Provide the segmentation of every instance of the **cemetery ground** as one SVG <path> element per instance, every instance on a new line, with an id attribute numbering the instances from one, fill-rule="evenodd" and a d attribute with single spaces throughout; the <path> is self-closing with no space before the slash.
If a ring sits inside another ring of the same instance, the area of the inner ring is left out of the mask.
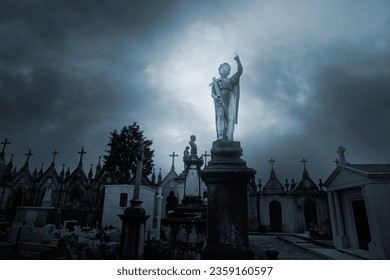
<path id="1" fill-rule="evenodd" d="M 358 258 L 344 252 L 340 252 L 334 248 L 331 240 L 316 240 L 306 235 L 288 234 L 250 234 L 249 239 L 250 247 L 253 251 L 256 259 L 260 260 L 265 259 L 292 260 L 321 260 L 332 259 L 353 260 Z M 12 254 L 7 256 L 6 251 L 12 252 L 16 245 L 5 241 L 0 242 L 0 259 L 95 259 L 118 259 L 119 242 L 107 242 L 104 240 L 93 240 L 93 246 L 84 247 L 83 250 L 78 250 L 80 243 L 75 240 L 69 239 L 61 244 L 61 250 L 42 250 L 50 244 L 39 244 L 35 247 L 29 244 L 30 247 L 19 244 L 18 247 L 23 247 L 24 251 L 22 255 L 18 255 Z M 201 248 L 185 246 L 185 244 L 174 244 L 162 241 L 151 242 L 147 240 L 145 246 L 145 259 L 173 259 L 186 259 L 195 260 L 200 259 Z M 42 252 L 38 253 L 36 248 L 40 248 Z M 57 247 L 53 245 L 51 248 Z"/>

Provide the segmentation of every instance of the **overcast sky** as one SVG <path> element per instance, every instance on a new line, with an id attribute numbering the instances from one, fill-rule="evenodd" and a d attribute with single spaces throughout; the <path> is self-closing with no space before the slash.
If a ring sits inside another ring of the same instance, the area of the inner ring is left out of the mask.
<path id="1" fill-rule="evenodd" d="M 235 51 L 240 56 L 244 69 L 240 82 L 241 91 L 239 117 L 234 139 L 240 141 L 247 165 L 257 170 L 256 179 L 265 182 L 269 177 L 271 157 L 275 159 L 275 171 L 281 181 L 293 178 L 297 181 L 302 177 L 302 158 L 308 159 L 307 168 L 313 180 L 326 179 L 334 169 L 338 145 L 346 147 L 346 159 L 352 163 L 390 163 L 390 1 L 342 1 L 227 1 L 170 1 L 145 0 L 91 1 L 33 1 L 1 0 L 0 5 L 0 139 L 8 138 L 11 144 L 6 147 L 6 161 L 14 154 L 14 163 L 19 168 L 23 166 L 29 147 L 33 154 L 30 161 L 30 170 L 45 164 L 45 169 L 51 164 L 53 150 L 57 149 L 56 166 L 59 172 L 63 163 L 72 170 L 77 166 L 81 146 L 85 146 L 84 167 L 87 173 L 92 163 L 95 167 L 99 156 L 105 154 L 110 133 L 134 122 L 139 124 L 146 137 L 154 141 L 156 171 L 161 168 L 164 176 L 170 171 L 171 162 L 170 153 L 176 151 L 176 172 L 182 172 L 182 154 L 191 134 L 196 134 L 199 154 L 211 149 L 212 141 L 216 140 L 214 108 L 208 85 L 214 75 L 218 77 L 218 67 L 223 61 L 231 64 L 232 72 L 236 72 Z"/>

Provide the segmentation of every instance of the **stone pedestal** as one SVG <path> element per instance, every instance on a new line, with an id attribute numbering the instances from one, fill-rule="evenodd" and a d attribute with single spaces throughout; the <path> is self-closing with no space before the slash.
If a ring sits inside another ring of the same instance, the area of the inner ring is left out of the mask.
<path id="1" fill-rule="evenodd" d="M 208 214 L 207 244 L 202 254 L 202 259 L 254 259 L 254 252 L 249 248 L 248 229 L 248 215 L 247 192 L 247 186 L 250 180 L 255 175 L 256 171 L 246 166 L 246 162 L 241 159 L 242 151 L 240 142 L 234 141 L 218 140 L 213 143 L 213 147 L 211 151 L 211 159 L 206 167 L 200 171 L 200 176 L 206 184 L 208 188 Z"/>
<path id="2" fill-rule="evenodd" d="M 202 200 L 200 187 L 201 183 L 199 175 L 199 171 L 204 162 L 202 157 L 199 158 L 196 154 L 192 154 L 183 160 L 186 166 L 185 171 L 185 178 L 184 197 L 182 203 L 184 205 L 204 205 Z"/>
<path id="3" fill-rule="evenodd" d="M 149 216 L 145 214 L 145 209 L 141 207 L 142 201 L 136 200 L 131 200 L 131 206 L 125 209 L 124 214 L 118 216 L 122 219 L 123 225 L 122 224 L 121 247 L 121 252 L 120 259 L 143 259 L 144 257 L 145 224 Z"/>
<path id="4" fill-rule="evenodd" d="M 181 204 L 175 207 L 174 212 L 169 214 L 166 218 L 162 219 L 164 231 L 171 233 L 165 237 L 170 241 L 190 245 L 196 248 L 202 243 L 206 235 L 206 222 L 207 208 L 202 199 L 201 194 L 201 184 L 199 175 L 199 171 L 203 163 L 203 158 L 199 158 L 193 150 L 192 154 L 184 158 L 185 168 L 184 172 L 185 176 L 184 197 Z"/>

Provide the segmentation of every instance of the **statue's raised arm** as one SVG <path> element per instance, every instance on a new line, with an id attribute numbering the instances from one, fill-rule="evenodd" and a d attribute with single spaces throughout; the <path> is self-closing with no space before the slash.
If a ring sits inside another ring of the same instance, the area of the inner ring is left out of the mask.
<path id="1" fill-rule="evenodd" d="M 220 77 L 218 79 L 214 78 L 210 86 L 212 86 L 212 96 L 214 100 L 216 119 L 217 138 L 221 140 L 226 140 L 233 141 L 234 127 L 238 120 L 238 109 L 240 92 L 239 85 L 239 79 L 243 72 L 243 68 L 239 57 L 236 53 L 234 59 L 237 63 L 237 72 L 229 78 L 231 67 L 227 62 L 220 65 L 219 70 Z"/>
<path id="2" fill-rule="evenodd" d="M 234 58 L 234 59 L 237 63 L 237 70 L 236 75 L 241 76 L 243 72 L 243 68 L 239 57 L 237 53 L 236 54 Z"/>

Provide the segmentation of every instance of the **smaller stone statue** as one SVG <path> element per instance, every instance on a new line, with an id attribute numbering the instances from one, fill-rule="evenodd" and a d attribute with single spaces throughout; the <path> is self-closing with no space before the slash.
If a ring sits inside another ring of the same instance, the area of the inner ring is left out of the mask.
<path id="1" fill-rule="evenodd" d="M 199 169 L 203 164 L 203 157 L 201 157 L 199 158 L 197 154 L 197 145 L 195 144 L 196 138 L 195 134 L 190 136 L 189 146 L 186 146 L 186 149 L 183 154 L 183 158 L 185 170 L 189 169 L 192 166 L 194 166 Z M 189 149 L 191 146 L 191 150 L 189 153 Z"/>
<path id="2" fill-rule="evenodd" d="M 183 153 L 184 169 L 185 171 L 187 167 L 186 165 L 186 162 L 188 159 L 190 155 L 189 149 L 191 148 L 188 146 L 187 145 Z"/>
<path id="3" fill-rule="evenodd" d="M 190 153 L 189 150 L 190 147 L 188 146 L 187 145 L 183 153 L 183 160 L 186 160 L 189 156 Z"/>
<path id="4" fill-rule="evenodd" d="M 197 145 L 195 144 L 196 138 L 196 136 L 195 135 L 191 135 L 190 138 L 189 144 L 191 147 L 191 155 L 197 155 Z"/>
<path id="5" fill-rule="evenodd" d="M 52 190 L 53 192 L 52 186 L 52 182 L 50 177 L 46 182 L 45 185 L 45 191 L 44 196 L 42 201 L 41 206 L 51 206 L 52 202 Z"/>

